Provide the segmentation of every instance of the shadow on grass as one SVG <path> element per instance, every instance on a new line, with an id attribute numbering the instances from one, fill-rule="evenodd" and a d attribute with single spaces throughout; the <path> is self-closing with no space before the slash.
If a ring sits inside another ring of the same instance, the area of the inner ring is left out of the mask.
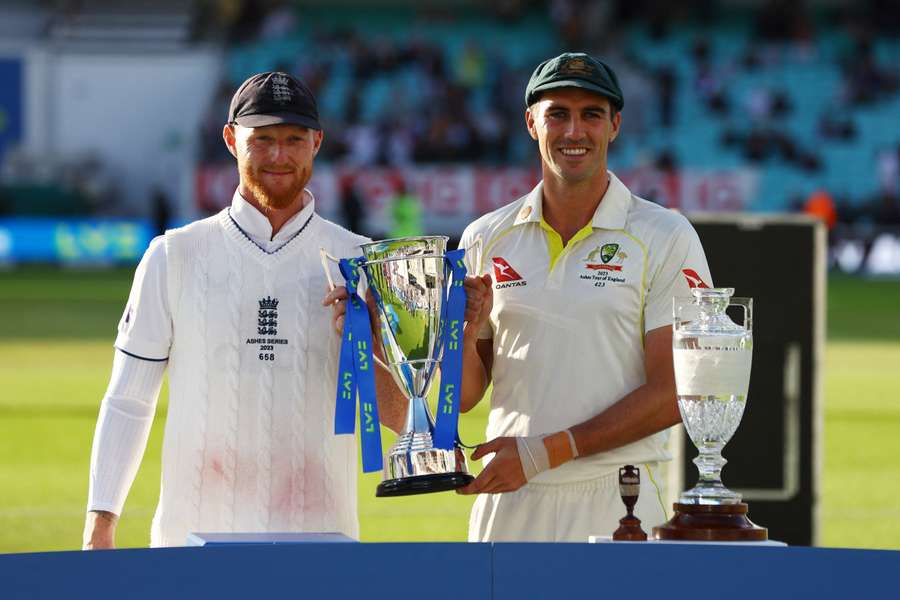
<path id="1" fill-rule="evenodd" d="M 41 266 L 20 268 L 0 273 L 0 338 L 63 339 L 94 339 L 111 341 L 115 337 L 117 324 L 126 304 L 134 269 L 128 268 L 77 270 Z"/>
<path id="2" fill-rule="evenodd" d="M 874 279 L 864 279 L 830 274 L 828 285 L 827 326 L 827 339 L 835 341 L 862 340 L 900 341 L 900 280 Z"/>

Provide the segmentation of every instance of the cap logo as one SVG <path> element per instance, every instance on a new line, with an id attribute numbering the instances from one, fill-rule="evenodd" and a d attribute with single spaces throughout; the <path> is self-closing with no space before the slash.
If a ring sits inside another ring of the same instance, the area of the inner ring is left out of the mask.
<path id="1" fill-rule="evenodd" d="M 276 75 L 272 77 L 272 88 L 273 100 L 281 104 L 286 104 L 291 102 L 292 96 L 288 78 L 282 75 Z"/>
<path id="2" fill-rule="evenodd" d="M 573 75 L 571 76 L 587 77 L 593 75 L 594 71 L 590 65 L 583 59 L 579 58 L 574 58 L 566 61 L 559 69 L 560 74 L 568 76 Z"/>

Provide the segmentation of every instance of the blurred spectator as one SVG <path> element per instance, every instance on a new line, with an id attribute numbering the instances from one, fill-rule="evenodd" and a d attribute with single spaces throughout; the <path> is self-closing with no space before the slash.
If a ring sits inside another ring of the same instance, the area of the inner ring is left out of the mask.
<path id="1" fill-rule="evenodd" d="M 900 199 L 897 195 L 886 192 L 882 192 L 874 199 L 871 212 L 875 225 L 896 226 L 900 225 Z"/>
<path id="2" fill-rule="evenodd" d="M 406 123 L 399 119 L 396 122 L 387 126 L 385 154 L 385 158 L 388 165 L 398 167 L 407 166 L 412 164 L 415 145 L 415 138 L 411 127 Z"/>
<path id="3" fill-rule="evenodd" d="M 845 111 L 841 111 L 830 108 L 823 111 L 819 117 L 818 126 L 818 132 L 821 137 L 827 140 L 849 141 L 854 139 L 857 133 L 856 128 L 853 122 L 847 115 Z"/>
<path id="4" fill-rule="evenodd" d="M 374 126 L 367 124 L 357 123 L 348 127 L 345 132 L 345 142 L 347 153 L 344 158 L 347 163 L 353 166 L 361 167 L 374 165 L 378 160 L 380 139 Z"/>
<path id="5" fill-rule="evenodd" d="M 365 215 L 365 209 L 363 201 L 356 188 L 355 182 L 352 177 L 346 177 L 343 182 L 343 188 L 341 198 L 341 213 L 344 225 L 351 231 L 363 235 L 367 235 L 367 229 Z"/>
<path id="6" fill-rule="evenodd" d="M 233 20 L 230 24 L 230 28 L 228 39 L 233 43 L 240 43 L 252 41 L 257 37 L 261 25 L 266 12 L 264 4 L 264 0 L 242 0 L 236 2 L 226 0 L 221 3 L 224 5 L 239 5 L 235 11 L 233 7 L 226 9 L 229 13 L 234 15 Z"/>
<path id="7" fill-rule="evenodd" d="M 895 196 L 900 192 L 900 145 L 880 151 L 877 156 L 877 169 L 880 189 L 884 194 Z"/>
<path id="8" fill-rule="evenodd" d="M 266 40 L 283 38 L 289 36 L 295 31 L 297 24 L 297 18 L 292 5 L 284 0 L 269 0 L 273 3 L 268 12 L 262 19 L 259 34 L 261 38 Z"/>
<path id="9" fill-rule="evenodd" d="M 660 122 L 664 127 L 668 128 L 673 125 L 675 117 L 675 103 L 677 80 L 676 70 L 670 65 L 664 65 L 659 67 L 656 73 L 656 81 L 658 93 L 658 101 Z"/>
<path id="10" fill-rule="evenodd" d="M 846 84 L 846 94 L 850 102 L 856 105 L 866 105 L 880 100 L 887 95 L 897 93 L 899 80 L 896 68 L 884 67 L 878 64 L 873 48 L 873 41 L 867 31 L 857 32 L 857 39 L 852 52 L 844 64 L 844 73 Z"/>
<path id="11" fill-rule="evenodd" d="M 694 85 L 700 100 L 715 114 L 723 115 L 729 112 L 730 108 L 730 102 L 728 98 L 724 79 L 720 73 L 716 71 L 710 63 L 703 62 L 697 65 L 695 74 Z"/>
<path id="12" fill-rule="evenodd" d="M 771 95 L 770 114 L 773 117 L 778 118 L 782 118 L 790 114 L 793 110 L 793 106 L 789 94 L 784 90 L 779 89 L 773 91 Z"/>
<path id="13" fill-rule="evenodd" d="M 206 162 L 223 162 L 233 159 L 222 141 L 222 132 L 227 117 L 229 105 L 233 91 L 232 85 L 227 79 L 223 79 L 219 84 L 210 104 L 202 117 L 200 132 L 197 142 L 201 161 Z"/>
<path id="14" fill-rule="evenodd" d="M 629 57 L 611 52 L 604 56 L 617 72 L 622 89 L 627 91 L 627 116 L 623 115 L 621 135 L 626 139 L 640 139 L 647 136 L 648 132 L 656 130 L 658 123 L 656 119 L 659 109 L 657 102 L 659 94 L 654 79 L 654 73 Z"/>
<path id="15" fill-rule="evenodd" d="M 581 25 L 581 7 L 584 2 L 581 0 L 550 0 L 548 4 L 549 8 L 549 17 L 556 27 L 565 45 L 571 48 L 578 48 L 582 46 Z"/>
<path id="16" fill-rule="evenodd" d="M 852 225 L 857 223 L 860 219 L 862 211 L 858 204 L 845 197 L 838 197 L 835 201 L 835 205 L 837 213 L 837 217 L 838 223 L 846 225 Z"/>
<path id="17" fill-rule="evenodd" d="M 485 57 L 481 48 L 474 42 L 470 41 L 465 46 L 456 66 L 456 79 L 463 86 L 470 89 L 481 87 L 485 81 L 486 70 Z"/>
<path id="18" fill-rule="evenodd" d="M 151 219 L 154 235 L 162 235 L 168 229 L 172 214 L 171 204 L 165 192 L 162 187 L 156 186 L 153 190 L 151 196 Z"/>
<path id="19" fill-rule="evenodd" d="M 665 148 L 658 153 L 654 161 L 654 167 L 658 170 L 668 174 L 672 174 L 678 170 L 678 161 L 674 151 L 670 148 Z"/>
<path id="20" fill-rule="evenodd" d="M 505 22 L 512 22 L 521 18 L 525 11 L 525 0 L 496 0 L 493 2 L 489 3 L 498 19 Z"/>
<path id="21" fill-rule="evenodd" d="M 482 155 L 485 160 L 492 163 L 502 163 L 505 159 L 508 151 L 509 133 L 509 128 L 503 112 L 494 108 L 490 108 L 483 113 L 478 121 L 478 134 L 481 144 Z"/>
<path id="22" fill-rule="evenodd" d="M 762 40 L 770 42 L 783 42 L 804 39 L 809 36 L 811 28 L 806 10 L 802 1 L 796 0 L 766 0 L 757 12 L 756 23 L 756 32 Z"/>
<path id="23" fill-rule="evenodd" d="M 806 201 L 803 207 L 805 213 L 820 219 L 825 223 L 827 228 L 830 230 L 834 227 L 837 221 L 837 210 L 834 201 L 828 192 L 824 190 L 816 190 Z"/>
<path id="24" fill-rule="evenodd" d="M 401 177 L 397 186 L 397 193 L 391 201 L 392 229 L 389 237 L 397 238 L 423 235 L 422 220 L 422 211 L 421 202 L 415 195 L 408 191 L 405 180 Z"/>
<path id="25" fill-rule="evenodd" d="M 744 106 L 746 112 L 753 121 L 757 123 L 767 123 L 771 115 L 772 101 L 772 97 L 770 92 L 765 86 L 758 86 L 748 92 L 745 98 Z"/>

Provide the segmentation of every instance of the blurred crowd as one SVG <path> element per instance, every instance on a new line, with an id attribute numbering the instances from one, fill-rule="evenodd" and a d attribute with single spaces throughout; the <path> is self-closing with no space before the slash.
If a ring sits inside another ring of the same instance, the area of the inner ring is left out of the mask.
<path id="1" fill-rule="evenodd" d="M 611 147 L 610 163 L 618 170 L 653 168 L 668 174 L 684 170 L 755 168 L 773 174 L 765 184 L 787 182 L 758 193 L 778 196 L 772 205 L 803 211 L 814 194 L 825 193 L 836 222 L 900 224 L 899 134 L 895 128 L 900 114 L 899 12 L 890 0 L 831 3 L 767 0 L 749 7 L 709 0 L 669 3 L 646 0 L 502 0 L 462 9 L 455 3 L 371 7 L 364 3 L 337 6 L 286 0 L 196 0 L 190 36 L 197 43 L 221 42 L 227 51 L 222 80 L 205 113 L 195 144 L 200 165 L 230 162 L 220 135 L 233 89 L 252 72 L 265 69 L 289 71 L 305 80 L 319 99 L 326 137 L 319 160 L 360 169 L 448 163 L 535 167 L 536 151 L 523 126 L 524 86 L 536 63 L 567 48 L 594 52 L 616 67 L 626 98 L 622 135 Z M 116 190 L 92 156 L 74 157 L 64 164 L 50 156 L 26 157 L 7 151 L 0 211 L 13 212 L 22 204 L 7 192 L 12 187 L 53 180 L 51 166 L 91 211 L 110 211 Z M 835 74 L 810 103 L 808 83 L 792 79 L 807 68 Z M 872 120 L 861 122 L 886 107 L 895 133 L 872 138 Z M 60 2 L 60 15 L 78 15 L 82 2 Z M 835 159 L 835 148 L 855 158 L 853 166 Z"/>
<path id="2" fill-rule="evenodd" d="M 303 58 L 295 64 L 275 64 L 271 68 L 299 75 L 320 99 L 333 66 L 330 58 L 349 51 L 351 79 L 342 112 L 327 114 L 328 108 L 324 106 L 327 140 L 319 157 L 360 166 L 382 165 L 403 166 L 415 163 L 468 162 L 502 162 L 508 159 L 510 131 L 521 121 L 521 111 L 511 112 L 508 107 L 513 106 L 509 91 L 516 90 L 515 98 L 521 104 L 520 95 L 510 80 L 510 71 L 501 60 L 491 61 L 472 43 L 459 61 L 450 62 L 439 47 L 422 40 L 411 40 L 405 43 L 382 42 L 371 44 L 354 32 L 339 31 L 318 35 L 314 42 L 317 51 L 312 59 Z M 402 70 L 418 83 L 415 95 L 393 91 L 381 112 L 373 117 L 363 118 L 363 98 L 359 92 L 374 78 L 397 73 Z M 225 80 L 204 124 L 205 159 L 222 155 L 215 131 L 220 130 L 235 83 Z M 469 109 L 472 90 L 483 87 L 488 96 L 477 116 Z"/>
<path id="3" fill-rule="evenodd" d="M 540 3 L 510 0 L 477 17 L 489 20 L 497 30 L 513 30 L 536 9 L 545 23 L 552 24 L 548 33 L 557 49 L 578 48 L 601 55 L 617 67 L 627 97 L 622 143 L 611 147 L 613 163 L 625 168 L 650 166 L 673 172 L 691 159 L 668 142 L 651 143 L 667 130 L 680 134 L 685 115 L 684 98 L 691 97 L 699 104 L 704 118 L 717 126 L 719 150 L 736 154 L 745 165 L 780 164 L 814 177 L 828 169 L 822 148 L 855 141 L 859 134 L 854 111 L 898 98 L 898 67 L 875 52 L 877 40 L 896 37 L 899 30 L 897 12 L 881 0 L 847 4 L 825 12 L 808 9 L 803 2 L 768 0 L 756 12 L 735 16 L 733 7 L 723 8 L 716 2 L 659 3 L 648 0 L 551 0 Z M 404 35 L 381 35 L 361 27 L 309 27 L 304 12 L 291 2 L 253 0 L 223 3 L 232 19 L 225 30 L 235 53 L 282 39 L 303 38 L 308 50 L 290 60 L 279 60 L 268 67 L 292 72 L 307 81 L 318 97 L 331 100 L 322 109 L 328 135 L 321 159 L 360 167 L 452 162 L 515 165 L 533 165 L 535 154 L 522 125 L 522 90 L 532 67 L 541 57 L 528 54 L 529 39 L 519 40 L 524 49 L 502 48 L 488 39 L 467 38 L 455 47 L 429 37 L 419 23 L 464 23 L 446 9 L 420 10 Z M 817 41 L 823 34 L 840 41 L 840 83 L 815 116 L 814 132 L 800 133 L 788 124 L 797 116 L 789 81 L 770 82 L 764 75 L 787 64 L 820 59 Z M 840 219 L 890 221 L 899 204 L 895 186 L 881 185 L 876 198 L 853 197 L 834 202 Z M 204 161 L 225 159 L 218 135 L 237 79 L 230 72 L 209 110 L 201 136 Z M 692 30 L 687 57 L 672 56 L 670 60 L 649 60 L 630 32 L 639 26 L 653 43 Z M 748 42 L 735 56 L 719 57 L 710 33 L 734 20 L 750 23 Z M 890 164 L 897 146 L 879 151 L 878 164 Z M 749 89 L 735 90 L 735 81 L 760 75 Z M 380 82 L 390 82 L 373 104 L 371 90 Z M 783 205 L 802 206 L 802 199 L 785 198 Z M 891 168 L 877 166 L 880 177 Z"/>

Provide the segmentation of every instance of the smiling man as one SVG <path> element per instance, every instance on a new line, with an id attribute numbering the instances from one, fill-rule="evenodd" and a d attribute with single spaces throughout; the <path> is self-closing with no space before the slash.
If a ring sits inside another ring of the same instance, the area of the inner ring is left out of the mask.
<path id="1" fill-rule="evenodd" d="M 235 93 L 223 131 L 224 142 L 236 160 L 241 180 L 229 207 L 214 216 L 171 231 L 153 240 L 136 271 L 130 296 L 118 329 L 111 381 L 102 402 L 92 449 L 87 520 L 84 533 L 85 549 L 114 548 L 116 524 L 144 452 L 165 369 L 169 369 L 169 406 L 163 446 L 160 498 L 151 531 L 151 546 L 184 545 L 189 532 L 335 531 L 358 538 L 359 527 L 356 506 L 357 451 L 353 436 L 334 436 L 333 423 L 339 340 L 330 333 L 330 310 L 319 301 L 327 285 L 319 261 L 320 246 L 336 257 L 359 254 L 358 244 L 369 241 L 316 215 L 314 196 L 306 189 L 323 136 L 314 96 L 304 84 L 287 73 L 267 72 L 248 78 Z M 406 408 L 386 372 L 377 370 L 379 409 L 383 423 L 398 430 Z"/>
<path id="2" fill-rule="evenodd" d="M 706 259 L 694 229 L 683 216 L 634 196 L 607 167 L 607 149 L 620 132 L 624 99 L 616 76 L 610 66 L 584 53 L 567 53 L 539 64 L 526 87 L 525 123 L 541 154 L 542 181 L 530 194 L 475 221 L 463 234 L 461 246 L 469 248 L 480 238 L 484 249 L 480 264 L 469 263 L 468 298 L 461 410 L 470 410 L 494 381 L 486 443 L 473 452 L 473 459 L 485 457 L 485 470 L 461 493 L 478 494 L 470 519 L 469 541 L 587 541 L 589 535 L 611 535 L 625 513 L 618 489 L 618 468 L 628 463 L 639 466 L 643 486 L 635 512 L 647 528 L 666 521 L 659 462 L 670 459 L 665 450 L 666 429 L 680 420 L 676 401 L 671 346 L 671 309 L 673 296 L 690 296 L 690 287 L 712 285 Z"/>

